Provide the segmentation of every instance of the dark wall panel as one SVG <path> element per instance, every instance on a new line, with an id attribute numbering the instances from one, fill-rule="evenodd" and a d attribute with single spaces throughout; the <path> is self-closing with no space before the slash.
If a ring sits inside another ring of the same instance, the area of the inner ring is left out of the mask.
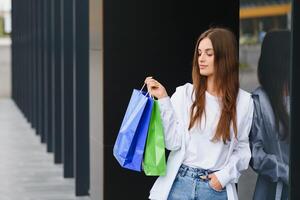
<path id="1" fill-rule="evenodd" d="M 239 2 L 234 0 L 226 1 L 175 1 L 171 0 L 163 1 L 156 0 L 152 1 L 144 1 L 132 0 L 128 1 L 116 0 L 106 0 L 104 3 L 104 146 L 104 199 L 147 199 L 152 184 L 154 179 L 150 178 L 138 173 L 122 169 L 113 157 L 112 153 L 112 149 L 133 88 L 140 89 L 146 76 L 150 75 L 156 78 L 166 87 L 170 96 L 174 92 L 175 87 L 191 80 L 191 66 L 194 48 L 195 43 L 200 33 L 207 29 L 212 25 L 222 25 L 232 28 L 237 35 L 239 31 Z M 119 192 L 115 192 L 117 187 Z"/>
<path id="2" fill-rule="evenodd" d="M 45 113 L 45 104 L 44 87 L 45 83 L 44 78 L 44 74 L 45 66 L 44 62 L 45 56 L 45 52 L 44 47 L 45 49 L 44 38 L 44 8 L 44 0 L 40 0 L 39 3 L 39 29 L 38 33 L 39 53 L 39 75 L 38 79 L 39 83 L 38 87 L 39 105 L 40 108 L 39 113 L 39 117 L 40 121 L 38 130 L 41 138 L 41 142 L 44 143 L 46 142 L 45 131 L 45 120 L 46 122 Z"/>
<path id="3" fill-rule="evenodd" d="M 61 45 L 61 0 L 53 0 L 53 12 L 52 10 L 53 16 L 52 26 L 53 42 L 53 61 L 52 63 L 54 71 L 54 77 L 53 81 L 54 95 L 53 104 L 54 108 L 53 118 L 53 140 L 54 162 L 57 163 L 61 163 L 62 161 L 62 124 L 62 100 L 61 102 L 62 94 L 62 75 L 61 70 L 62 72 Z"/>
<path id="4" fill-rule="evenodd" d="M 62 7 L 62 31 L 61 29 L 62 37 L 62 72 L 62 95 L 62 109 L 63 113 L 62 118 L 63 118 L 62 125 L 63 123 L 62 138 L 63 143 L 62 156 L 64 172 L 64 177 L 74 177 L 74 87 L 74 63 L 73 50 L 74 46 L 73 41 L 74 34 L 73 27 L 73 0 L 64 0 L 61 5 Z"/>
<path id="5" fill-rule="evenodd" d="M 89 190 L 90 186 L 89 161 L 89 66 L 89 17 L 89 1 L 75 0 L 74 10 L 73 10 L 75 18 L 74 29 L 74 42 L 75 46 L 74 51 L 75 64 L 74 62 L 75 78 L 75 97 L 74 95 L 75 103 L 75 116 L 74 120 L 75 126 L 75 153 L 74 151 L 75 159 L 75 191 L 76 195 L 80 196 L 84 195 L 88 195 Z"/>
<path id="6" fill-rule="evenodd" d="M 234 1 L 218 2 L 218 6 L 212 1 L 207 2 L 197 1 L 193 1 L 184 3 L 175 1 L 153 1 L 145 2 L 144 1 L 104 1 L 104 62 L 105 112 L 105 130 L 104 143 L 107 145 L 113 145 L 118 127 L 115 122 L 121 122 L 127 104 L 133 88 L 140 88 L 146 76 L 151 75 L 160 80 L 166 87 L 170 94 L 175 91 L 175 87 L 190 80 L 191 65 L 194 47 L 197 38 L 201 32 L 205 30 L 211 25 L 225 25 L 231 27 L 238 34 L 238 15 L 239 7 L 238 2 Z M 111 102 L 120 101 L 117 108 L 113 108 Z"/>
<path id="7" fill-rule="evenodd" d="M 53 96 L 54 98 L 53 91 L 53 64 L 52 66 L 53 58 L 53 44 L 52 39 L 53 35 L 52 30 L 52 19 L 53 21 L 52 14 L 52 9 L 53 11 L 52 2 L 54 0 L 48 0 L 45 2 L 46 10 L 47 8 L 46 15 L 46 23 L 45 25 L 47 33 L 46 37 L 45 37 L 47 48 L 46 70 L 45 70 L 47 78 L 46 92 L 47 98 L 47 147 L 47 151 L 49 152 L 53 152 L 53 122 L 52 124 L 53 118 L 52 119 L 53 112 Z"/>
<path id="8" fill-rule="evenodd" d="M 13 22 L 12 45 L 13 97 L 16 102 L 33 128 L 35 128 L 36 132 L 41 138 L 41 142 L 46 143 L 47 152 L 54 152 L 54 163 L 63 163 L 63 177 L 75 177 L 75 195 L 88 195 L 90 185 L 89 180 L 89 76 L 89 29 L 88 18 L 89 14 L 88 5 L 88 1 L 76 0 L 13 0 Z"/>
<path id="9" fill-rule="evenodd" d="M 48 143 L 49 131 L 48 127 L 49 125 L 49 109 L 48 82 L 49 77 L 48 76 L 48 63 L 49 55 L 48 50 L 49 52 L 48 37 L 49 34 L 48 29 L 49 29 L 48 18 L 49 7 L 47 2 L 49 1 L 45 0 L 42 0 L 43 2 L 43 88 L 42 90 L 44 98 L 42 99 L 44 100 L 43 104 L 44 112 L 43 111 L 44 116 L 44 120 L 43 133 L 44 138 L 42 140 Z"/>

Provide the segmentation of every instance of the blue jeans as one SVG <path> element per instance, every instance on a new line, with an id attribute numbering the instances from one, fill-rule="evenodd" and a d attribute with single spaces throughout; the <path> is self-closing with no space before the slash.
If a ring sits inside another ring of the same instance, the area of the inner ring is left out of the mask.
<path id="1" fill-rule="evenodd" d="M 200 176 L 207 175 L 214 172 L 213 171 L 196 168 L 189 167 L 185 165 L 182 165 L 179 170 L 171 189 L 170 194 L 169 192 L 168 200 L 227 200 L 227 193 L 225 187 L 220 191 L 215 190 L 211 187 L 208 179 L 201 179 Z"/>

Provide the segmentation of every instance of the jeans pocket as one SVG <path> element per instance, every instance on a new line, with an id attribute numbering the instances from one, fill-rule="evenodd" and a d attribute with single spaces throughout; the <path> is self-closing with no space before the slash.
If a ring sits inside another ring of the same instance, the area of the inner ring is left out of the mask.
<path id="1" fill-rule="evenodd" d="M 217 190 L 211 186 L 210 181 L 207 181 L 207 184 L 209 188 L 215 192 L 220 193 L 227 191 L 226 190 L 226 188 L 225 187 L 220 190 Z"/>

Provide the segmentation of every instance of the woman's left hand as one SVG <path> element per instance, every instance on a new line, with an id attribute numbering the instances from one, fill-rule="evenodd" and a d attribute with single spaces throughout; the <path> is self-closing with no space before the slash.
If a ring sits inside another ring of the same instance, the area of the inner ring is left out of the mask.
<path id="1" fill-rule="evenodd" d="M 210 174 L 209 173 L 208 177 L 210 180 L 209 182 L 210 186 L 214 188 L 215 190 L 220 191 L 223 189 L 222 186 L 217 177 L 214 173 Z"/>

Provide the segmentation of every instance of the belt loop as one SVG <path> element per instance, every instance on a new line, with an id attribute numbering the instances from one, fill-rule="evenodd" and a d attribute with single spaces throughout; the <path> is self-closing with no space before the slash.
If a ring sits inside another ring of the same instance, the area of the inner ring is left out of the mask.
<path id="1" fill-rule="evenodd" d="M 188 166 L 184 166 L 183 171 L 182 169 L 181 176 L 184 177 L 185 176 L 188 170 Z"/>
<path id="2" fill-rule="evenodd" d="M 206 179 L 208 179 L 208 174 L 209 176 L 208 170 L 203 171 L 205 172 Z"/>
<path id="3" fill-rule="evenodd" d="M 206 168 L 204 172 L 205 176 L 205 181 L 209 181 L 208 174 L 209 176 L 208 170 Z"/>

